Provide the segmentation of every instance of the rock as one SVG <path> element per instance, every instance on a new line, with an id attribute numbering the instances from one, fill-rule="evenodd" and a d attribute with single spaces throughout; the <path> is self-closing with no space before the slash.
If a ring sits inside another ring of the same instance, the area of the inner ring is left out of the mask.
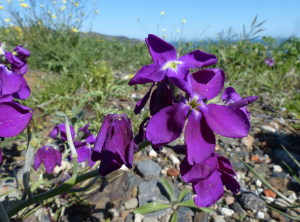
<path id="1" fill-rule="evenodd" d="M 273 167 L 273 171 L 276 172 L 282 172 L 283 170 L 280 165 L 274 165 Z"/>
<path id="2" fill-rule="evenodd" d="M 175 177 L 179 176 L 180 173 L 176 170 L 172 168 L 170 168 L 167 170 L 167 174 L 171 176 L 175 176 Z"/>
<path id="3" fill-rule="evenodd" d="M 177 210 L 178 216 L 178 220 L 176 221 L 185 222 L 192 222 L 193 220 L 192 221 L 192 216 L 194 215 L 193 211 L 190 208 L 186 207 L 181 207 Z"/>
<path id="4" fill-rule="evenodd" d="M 270 216 L 276 220 L 278 221 L 285 222 L 286 220 L 284 217 L 277 212 L 272 210 L 270 210 Z"/>
<path id="5" fill-rule="evenodd" d="M 263 177 L 267 176 L 266 175 L 266 172 L 270 171 L 269 170 L 268 166 L 264 164 L 256 164 L 255 163 L 254 168 L 257 172 L 259 174 Z M 249 170 L 248 176 L 256 179 L 256 176 L 250 171 Z"/>
<path id="6" fill-rule="evenodd" d="M 163 169 L 162 171 L 161 169 L 161 173 L 163 176 L 167 176 L 167 170 Z"/>
<path id="7" fill-rule="evenodd" d="M 246 145 L 247 151 L 251 151 L 249 152 L 253 151 L 253 144 L 255 141 L 254 137 L 250 135 L 246 135 L 248 136 L 241 139 L 241 142 L 245 147 Z"/>
<path id="8" fill-rule="evenodd" d="M 260 211 L 258 211 L 256 215 L 256 218 L 259 219 L 264 219 L 264 213 Z"/>
<path id="9" fill-rule="evenodd" d="M 158 164 L 151 160 L 146 160 L 148 161 L 143 161 L 139 162 L 136 166 L 138 170 L 144 177 L 149 176 L 159 176 L 160 172 L 161 172 L 161 168 Z"/>
<path id="10" fill-rule="evenodd" d="M 246 212 L 238 202 L 235 202 L 230 205 L 229 206 L 230 209 L 234 210 L 234 212 L 236 212 L 240 214 L 246 215 L 247 213 Z"/>
<path id="11" fill-rule="evenodd" d="M 276 205 L 277 205 L 281 207 L 290 207 L 290 204 L 285 200 L 281 198 L 276 198 L 278 199 L 274 199 L 276 200 L 272 203 Z"/>
<path id="12" fill-rule="evenodd" d="M 231 217 L 233 215 L 234 211 L 230 209 L 223 207 L 220 212 L 223 216 Z"/>
<path id="13" fill-rule="evenodd" d="M 297 197 L 295 193 L 293 192 L 289 195 L 288 199 L 292 202 L 295 202 L 297 199 Z"/>
<path id="14" fill-rule="evenodd" d="M 126 221 L 127 220 L 125 220 L 128 215 L 129 215 L 129 211 L 124 211 L 121 213 L 121 217 Z"/>
<path id="15" fill-rule="evenodd" d="M 255 155 L 251 155 L 251 156 L 250 160 L 256 162 L 260 161 L 259 160 L 259 156 Z"/>
<path id="16" fill-rule="evenodd" d="M 173 154 L 170 154 L 169 158 L 170 158 L 173 164 L 173 165 L 180 164 L 180 162 L 178 158 Z"/>
<path id="17" fill-rule="evenodd" d="M 277 177 L 269 177 L 271 178 L 267 178 L 267 182 L 271 184 L 276 190 L 280 190 L 284 188 L 286 188 L 285 181 L 284 182 L 285 178 Z"/>
<path id="18" fill-rule="evenodd" d="M 275 198 L 276 197 L 276 193 L 275 193 L 271 190 L 268 188 L 267 188 L 263 190 L 263 192 L 266 197 L 270 197 Z"/>
<path id="19" fill-rule="evenodd" d="M 233 203 L 234 203 L 235 199 L 234 201 L 234 197 L 229 196 L 225 198 L 226 204 L 227 205 L 229 206 L 230 205 Z"/>
<path id="20" fill-rule="evenodd" d="M 128 214 L 125 220 L 125 222 L 129 222 L 133 221 L 134 215 L 135 214 L 132 213 Z"/>
<path id="21" fill-rule="evenodd" d="M 204 212 L 197 212 L 194 218 L 194 222 L 208 222 L 208 213 Z"/>
<path id="22" fill-rule="evenodd" d="M 298 170 L 298 168 L 296 164 L 294 162 L 289 156 L 286 152 L 285 150 L 274 150 L 274 154 L 275 158 L 279 160 L 280 161 L 280 165 L 283 166 L 285 165 L 281 162 L 283 161 L 286 162 L 289 166 L 290 167 Z M 300 160 L 300 155 L 297 154 L 293 152 L 288 151 L 294 156 L 295 160 L 296 158 L 299 162 Z"/>
<path id="23" fill-rule="evenodd" d="M 145 217 L 141 214 L 135 214 L 134 218 L 134 222 L 142 222 L 142 221 Z"/>
<path id="24" fill-rule="evenodd" d="M 271 133 L 275 133 L 276 131 L 276 129 L 270 126 L 266 125 L 262 125 L 260 128 L 264 131 L 271 132 Z"/>
<path id="25" fill-rule="evenodd" d="M 238 199 L 241 204 L 245 209 L 250 210 L 255 213 L 258 211 L 264 211 L 265 206 L 265 202 L 264 201 L 260 199 L 260 197 L 250 192 L 243 192 L 237 197 L 239 197 Z"/>
<path id="26" fill-rule="evenodd" d="M 157 222 L 159 221 L 155 218 L 145 218 L 144 217 L 143 222 Z"/>
<path id="27" fill-rule="evenodd" d="M 157 154 L 152 148 L 149 153 L 149 157 L 153 158 L 151 157 L 157 157 Z"/>
<path id="28" fill-rule="evenodd" d="M 259 189 L 262 185 L 262 182 L 261 181 L 257 179 L 255 182 L 258 188 L 259 186 Z"/>
<path id="29" fill-rule="evenodd" d="M 131 199 L 125 202 L 124 205 L 127 211 L 128 210 L 137 208 L 138 204 L 138 200 L 135 198 L 131 198 Z"/>
<path id="30" fill-rule="evenodd" d="M 216 222 L 226 222 L 224 218 L 224 216 L 218 215 L 213 215 L 213 221 Z"/>

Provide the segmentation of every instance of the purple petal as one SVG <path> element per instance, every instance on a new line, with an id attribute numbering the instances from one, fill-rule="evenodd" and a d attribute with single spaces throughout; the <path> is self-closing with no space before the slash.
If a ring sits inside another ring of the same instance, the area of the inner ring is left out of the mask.
<path id="1" fill-rule="evenodd" d="M 116 155 L 115 148 L 115 146 L 111 139 L 107 139 L 106 141 L 105 139 L 105 143 L 103 147 L 102 156 L 99 169 L 98 172 L 101 176 L 105 176 L 115 170 L 115 168 L 114 167 L 113 170 L 111 166 Z M 93 152 L 92 156 L 94 154 Z M 92 159 L 93 161 L 93 158 Z"/>
<path id="2" fill-rule="evenodd" d="M 90 122 L 88 122 L 83 128 L 79 128 L 79 130 L 83 131 L 85 134 L 89 134 L 90 133 L 88 129 L 90 124 Z"/>
<path id="3" fill-rule="evenodd" d="M 188 119 L 188 122 L 185 129 L 186 156 L 189 163 L 192 165 L 196 163 L 200 163 L 204 161 L 208 158 L 212 156 L 215 148 L 215 137 L 213 131 L 209 127 L 205 119 L 200 112 L 193 110 L 192 111 Z"/>
<path id="4" fill-rule="evenodd" d="M 193 91 L 197 91 L 202 97 L 202 98 L 206 98 L 208 100 L 212 99 L 218 95 L 220 93 L 224 86 L 225 79 L 225 75 L 223 70 L 217 68 L 214 68 L 210 69 L 204 69 L 192 74 L 192 85 Z"/>
<path id="5" fill-rule="evenodd" d="M 171 93 L 166 83 L 158 82 L 157 85 L 157 87 L 152 93 L 150 101 L 150 114 L 153 116 L 162 109 L 172 105 L 173 103 L 173 98 Z"/>
<path id="6" fill-rule="evenodd" d="M 146 117 L 142 122 L 140 125 L 138 134 L 135 136 L 134 141 L 135 144 L 138 144 L 142 142 L 146 139 L 146 134 L 145 127 L 146 123 L 151 119 L 148 117 Z"/>
<path id="7" fill-rule="evenodd" d="M 181 61 L 185 62 L 184 65 L 185 67 L 190 68 L 198 68 L 212 65 L 217 63 L 219 61 L 217 60 L 215 55 L 203 52 L 199 50 L 195 50 L 195 51 L 189 53 L 179 58 L 178 60 Z"/>
<path id="8" fill-rule="evenodd" d="M 61 153 L 57 150 L 53 149 L 55 157 L 55 161 L 58 166 L 61 166 L 62 158 L 62 157 Z"/>
<path id="9" fill-rule="evenodd" d="M 211 206 L 219 200 L 224 194 L 224 190 L 222 181 L 219 173 L 216 169 L 211 175 L 211 176 L 206 179 L 201 180 L 197 183 L 192 185 L 196 193 L 196 195 L 194 199 L 195 203 L 196 206 L 201 207 L 209 207 Z"/>
<path id="10" fill-rule="evenodd" d="M 210 105 L 200 106 L 200 108 L 209 126 L 212 130 L 218 134 L 226 137 L 237 138 L 245 137 L 249 131 L 250 127 L 250 123 L 247 117 L 243 111 L 237 108 L 225 106 L 224 105 L 208 104 Z"/>
<path id="11" fill-rule="evenodd" d="M 5 102 L 12 102 L 13 101 L 13 97 L 10 95 L 8 96 L 0 96 L 0 103 Z"/>
<path id="12" fill-rule="evenodd" d="M 0 95 L 11 95 L 16 92 L 20 90 L 22 85 L 22 80 L 20 75 L 12 71 L 8 70 L 8 68 L 1 64 L 0 65 Z"/>
<path id="13" fill-rule="evenodd" d="M 139 114 L 144 107 L 148 100 L 150 96 L 151 92 L 152 89 L 155 84 L 153 83 L 150 88 L 149 90 L 143 98 L 137 103 L 135 108 L 134 111 L 134 112 L 136 115 Z"/>
<path id="14" fill-rule="evenodd" d="M 186 118 L 189 108 L 189 106 L 182 103 L 177 103 L 163 109 L 151 118 L 147 126 L 146 135 L 147 139 L 153 144 L 156 145 L 167 144 L 173 141 L 179 137 L 183 130 L 185 123 Z"/>
<path id="15" fill-rule="evenodd" d="M 82 147 L 78 149 L 76 149 L 76 151 L 78 155 L 77 159 L 78 163 L 84 162 L 88 157 L 89 151 L 89 149 L 85 146 Z"/>
<path id="16" fill-rule="evenodd" d="M 32 110 L 29 108 L 21 105 L 15 102 L 2 102 L 4 103 L 0 103 L 0 137 L 12 137 L 16 136 L 22 132 L 27 126 L 31 120 L 32 116 Z"/>
<path id="17" fill-rule="evenodd" d="M 192 90 L 190 86 L 185 80 L 173 77 L 169 77 L 169 78 L 173 84 L 183 91 L 189 94 L 190 96 L 192 92 Z"/>
<path id="18" fill-rule="evenodd" d="M 186 75 L 190 75 L 190 73 L 189 69 L 188 69 L 184 67 L 179 64 L 178 64 L 175 69 L 170 67 L 169 67 L 165 70 L 167 70 L 167 76 L 170 77 L 177 78 L 183 80 L 188 76 Z"/>
<path id="19" fill-rule="evenodd" d="M 233 102 L 237 101 L 241 99 L 241 96 L 240 95 L 236 93 L 236 92 L 234 88 L 232 87 L 227 87 L 223 92 L 221 98 L 225 101 L 231 100 L 229 99 L 231 98 L 227 98 L 232 94 L 234 94 L 235 96 L 234 97 L 233 99 L 232 97 L 232 102 Z M 237 95 L 235 95 L 235 94 L 237 94 Z"/>
<path id="20" fill-rule="evenodd" d="M 86 143 L 87 142 L 75 141 L 73 143 L 75 148 L 79 148 L 85 145 Z"/>
<path id="21" fill-rule="evenodd" d="M 51 147 L 47 147 L 46 149 L 45 147 L 45 152 L 44 165 L 46 169 L 47 174 L 49 174 L 54 171 L 55 165 L 55 157 L 54 152 L 50 149 L 54 149 Z"/>
<path id="22" fill-rule="evenodd" d="M 54 127 L 50 133 L 49 136 L 53 138 L 53 139 L 56 138 L 59 132 L 58 126 L 59 125 L 55 126 Z"/>
<path id="23" fill-rule="evenodd" d="M 203 162 L 198 164 L 190 165 L 185 157 L 180 165 L 180 172 L 182 176 L 182 179 L 187 183 L 196 183 L 201 180 L 208 178 L 216 169 L 217 167 L 218 161 L 216 157 L 212 157 L 207 159 Z"/>
<path id="24" fill-rule="evenodd" d="M 230 107 L 241 108 L 248 105 L 249 104 L 255 101 L 260 97 L 257 96 L 251 96 L 244 98 L 233 103 L 230 103 L 229 105 Z"/>
<path id="25" fill-rule="evenodd" d="M 45 157 L 45 146 L 42 147 L 37 150 L 36 156 L 35 154 L 34 165 L 34 170 L 36 171 L 43 161 Z"/>
<path id="26" fill-rule="evenodd" d="M 128 85 L 144 84 L 148 83 L 161 81 L 165 76 L 167 72 L 166 69 L 163 69 L 163 64 L 159 64 L 155 63 L 157 64 L 144 65 L 133 78 L 129 81 Z"/>
<path id="27" fill-rule="evenodd" d="M 214 157 L 215 155 L 218 159 L 218 167 L 217 167 L 218 169 L 223 171 L 231 175 L 236 176 L 236 174 L 233 169 L 231 162 L 226 158 L 216 153 L 214 153 Z"/>
<path id="28" fill-rule="evenodd" d="M 31 92 L 26 80 L 25 79 L 23 76 L 20 76 L 21 80 L 22 80 L 22 84 L 20 89 L 21 90 L 13 94 L 13 97 L 17 99 L 24 100 L 25 100 L 29 97 Z"/>
<path id="29" fill-rule="evenodd" d="M 93 161 L 97 161 L 100 160 L 101 156 L 102 148 L 106 138 L 107 133 L 111 123 L 113 120 L 113 114 L 108 114 L 105 118 L 103 123 L 102 124 L 96 139 L 92 155 L 91 157 Z"/>
<path id="30" fill-rule="evenodd" d="M 90 134 L 86 139 L 86 142 L 92 144 L 94 144 L 96 140 L 96 138 L 94 134 Z"/>
<path id="31" fill-rule="evenodd" d="M 240 186 L 236 179 L 231 175 L 221 170 L 219 170 L 219 171 L 221 175 L 221 179 L 224 186 L 225 184 L 226 189 L 231 191 L 231 192 L 235 194 L 239 193 L 240 189 Z"/>
<path id="32" fill-rule="evenodd" d="M 176 60 L 177 58 L 176 50 L 175 49 L 172 45 L 168 43 L 156 36 L 149 33 L 148 38 L 145 39 L 145 40 L 149 49 L 149 51 L 152 57 L 154 63 L 163 63 L 167 62 L 171 60 Z"/>
<path id="33" fill-rule="evenodd" d="M 94 160 L 93 162 L 91 158 L 92 153 L 92 149 L 89 149 L 88 158 L 88 165 L 91 167 L 93 167 L 95 164 Z"/>
<path id="34" fill-rule="evenodd" d="M 58 125 L 59 130 L 61 134 L 61 139 L 65 141 L 67 141 L 67 137 L 66 132 L 65 123 L 61 123 L 63 124 Z M 69 126 L 72 138 L 72 140 L 74 140 L 75 134 L 74 128 L 70 125 L 71 126 Z"/>
<path id="35" fill-rule="evenodd" d="M 14 48 L 14 52 L 15 51 L 20 55 L 25 57 L 29 57 L 30 55 L 30 51 L 24 48 L 22 47 L 24 46 L 17 46 Z"/>

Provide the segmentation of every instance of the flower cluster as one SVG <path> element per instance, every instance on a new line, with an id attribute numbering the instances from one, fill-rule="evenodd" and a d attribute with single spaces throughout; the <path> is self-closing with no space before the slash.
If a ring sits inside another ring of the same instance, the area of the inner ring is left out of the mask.
<path id="1" fill-rule="evenodd" d="M 189 53 L 177 59 L 177 54 L 175 48 L 171 45 L 154 35 L 149 35 L 146 41 L 153 60 L 153 64 L 143 66 L 139 72 L 130 80 L 129 85 L 152 83 L 148 92 L 137 104 L 135 110 L 136 114 L 140 112 L 147 102 L 151 94 L 150 105 L 150 112 L 152 116 L 146 127 L 146 134 L 141 134 L 153 144 L 154 148 L 166 145 L 178 138 L 184 130 L 185 136 L 185 152 L 186 156 L 181 164 L 180 169 L 183 180 L 188 183 L 192 183 L 196 194 L 195 201 L 196 205 L 200 207 L 206 207 L 210 206 L 223 196 L 224 191 L 223 184 L 229 190 L 235 193 L 239 192 L 239 186 L 234 177 L 235 174 L 228 159 L 220 156 L 214 152 L 216 142 L 214 133 L 227 137 L 236 138 L 246 137 L 251 125 L 249 121 L 250 115 L 246 106 L 259 98 L 255 96 L 243 98 L 231 87 L 225 89 L 221 97 L 222 101 L 216 104 L 209 102 L 220 94 L 224 86 L 225 78 L 225 74 L 223 70 L 216 68 L 203 69 L 190 75 L 190 69 L 200 68 L 216 64 L 218 61 L 214 55 L 197 50 Z M 174 86 L 178 87 L 181 91 L 177 93 L 173 90 Z M 156 89 L 151 92 L 156 84 Z M 184 92 L 186 96 L 182 96 Z"/>

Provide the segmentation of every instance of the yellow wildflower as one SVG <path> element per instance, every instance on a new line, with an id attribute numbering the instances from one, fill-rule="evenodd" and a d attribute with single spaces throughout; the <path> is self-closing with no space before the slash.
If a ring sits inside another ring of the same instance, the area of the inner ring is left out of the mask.
<path id="1" fill-rule="evenodd" d="M 72 28 L 72 31 L 76 33 L 78 33 L 78 30 L 76 28 Z"/>
<path id="2" fill-rule="evenodd" d="M 33 32 L 33 36 L 36 36 L 35 32 L 34 34 Z"/>
<path id="3" fill-rule="evenodd" d="M 57 18 L 57 16 L 52 14 L 51 17 L 55 19 Z"/>
<path id="4" fill-rule="evenodd" d="M 163 31 L 166 32 L 166 29 L 164 27 Z"/>
<path id="5" fill-rule="evenodd" d="M 9 29 L 5 29 L 4 33 L 5 32 L 7 35 L 9 33 Z"/>
<path id="6" fill-rule="evenodd" d="M 177 30 L 178 34 L 180 31 L 181 30 Z"/>
<path id="7" fill-rule="evenodd" d="M 68 16 L 73 17 L 73 15 L 71 14 Z"/>
<path id="8" fill-rule="evenodd" d="M 15 37 L 18 39 L 21 37 L 17 36 Z"/>
<path id="9" fill-rule="evenodd" d="M 41 3 L 40 7 L 44 7 Z"/>
<path id="10" fill-rule="evenodd" d="M 56 1 L 53 1 L 53 4 L 56 4 Z"/>
<path id="11" fill-rule="evenodd" d="M 47 13 L 50 14 L 51 13 L 48 9 Z"/>
<path id="12" fill-rule="evenodd" d="M 12 28 L 14 26 L 11 24 L 10 23 L 9 28 Z"/>
<path id="13" fill-rule="evenodd" d="M 6 22 L 10 22 L 11 20 L 8 18 L 5 19 Z"/>
<path id="14" fill-rule="evenodd" d="M 182 23 L 186 23 L 186 20 L 182 20 Z"/>
<path id="15" fill-rule="evenodd" d="M 43 23 L 39 22 L 37 23 L 40 25 Z"/>
<path id="16" fill-rule="evenodd" d="M 66 6 L 64 6 L 60 9 L 65 10 Z"/>
<path id="17" fill-rule="evenodd" d="M 78 7 L 79 3 L 74 3 L 75 6 Z"/>
<path id="18" fill-rule="evenodd" d="M 166 37 L 166 35 L 164 33 L 163 36 L 164 40 Z"/>
<path id="19" fill-rule="evenodd" d="M 162 11 L 161 14 L 162 15 L 164 15 L 166 13 Z"/>
<path id="20" fill-rule="evenodd" d="M 65 0 L 62 2 L 66 4 L 68 2 Z"/>
<path id="21" fill-rule="evenodd" d="M 4 7 L 0 5 L 0 10 L 4 10 Z"/>
<path id="22" fill-rule="evenodd" d="M 76 19 L 77 22 L 79 22 L 79 19 Z"/>
<path id="23" fill-rule="evenodd" d="M 83 15 L 85 15 L 85 13 L 80 13 Z"/>
<path id="24" fill-rule="evenodd" d="M 23 0 L 18 0 L 19 2 L 23 2 Z"/>
<path id="25" fill-rule="evenodd" d="M 82 33 L 87 34 L 87 32 L 85 31 Z"/>
<path id="26" fill-rule="evenodd" d="M 99 11 L 97 10 L 95 10 L 95 13 L 99 13 Z"/>
<path id="27" fill-rule="evenodd" d="M 6 0 L 8 1 L 6 2 L 10 4 L 12 2 L 10 0 Z"/>

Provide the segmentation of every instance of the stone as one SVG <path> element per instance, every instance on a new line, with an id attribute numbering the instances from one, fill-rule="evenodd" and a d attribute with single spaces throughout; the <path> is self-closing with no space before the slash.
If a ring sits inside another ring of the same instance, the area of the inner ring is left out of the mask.
<path id="1" fill-rule="evenodd" d="M 270 216 L 274 219 L 278 221 L 285 222 L 286 220 L 284 217 L 277 212 L 272 210 L 270 210 Z"/>
<path id="2" fill-rule="evenodd" d="M 180 164 L 180 160 L 173 154 L 170 154 L 169 158 L 170 158 L 173 164 L 173 165 Z"/>
<path id="3" fill-rule="evenodd" d="M 152 148 L 149 153 L 149 157 L 153 158 L 151 157 L 157 157 L 157 154 Z"/>
<path id="4" fill-rule="evenodd" d="M 142 214 L 136 213 L 138 214 L 135 214 L 134 218 L 134 222 L 143 222 L 141 221 L 145 218 Z"/>
<path id="5" fill-rule="evenodd" d="M 261 181 L 257 179 L 255 182 L 257 187 L 261 188 L 260 187 L 262 186 L 262 182 Z"/>
<path id="6" fill-rule="evenodd" d="M 230 210 L 231 209 L 235 211 L 233 212 L 236 212 L 240 214 L 246 215 L 247 214 L 246 212 L 238 202 L 235 202 L 229 205 Z"/>
<path id="7" fill-rule="evenodd" d="M 285 178 L 279 177 L 269 177 L 271 178 L 267 178 L 267 182 L 271 184 L 276 190 L 280 190 L 286 187 L 285 184 Z"/>
<path id="8" fill-rule="evenodd" d="M 124 205 L 127 211 L 128 210 L 129 210 L 137 208 L 138 204 L 138 200 L 136 198 L 132 198 L 130 199 L 124 203 Z"/>
<path id="9" fill-rule="evenodd" d="M 145 177 L 148 176 L 159 176 L 160 172 L 161 172 L 161 168 L 158 164 L 151 160 L 146 160 L 148 161 L 142 161 L 137 164 L 136 167 L 141 174 L 141 175 Z"/>
<path id="10" fill-rule="evenodd" d="M 248 136 L 241 139 L 241 142 L 245 147 L 246 145 L 247 151 L 251 151 L 249 152 L 253 151 L 253 144 L 255 141 L 254 137 L 250 135 L 246 135 Z"/>
<path id="11" fill-rule="evenodd" d="M 297 199 L 297 197 L 295 193 L 293 192 L 292 191 L 288 198 L 291 202 L 295 202 Z"/>
<path id="12" fill-rule="evenodd" d="M 125 222 L 129 222 L 133 221 L 134 215 L 135 214 L 132 213 L 128 214 L 125 220 Z"/>
<path id="13" fill-rule="evenodd" d="M 265 206 L 265 202 L 264 201 L 260 199 L 260 197 L 256 195 L 251 192 L 243 192 L 237 197 L 239 197 L 238 199 L 240 203 L 245 209 L 250 210 L 255 213 L 258 211 L 264 211 Z"/>
<path id="14" fill-rule="evenodd" d="M 220 215 L 213 215 L 213 221 L 216 222 L 226 222 L 224 218 L 224 216 Z"/>
<path id="15" fill-rule="evenodd" d="M 280 161 L 280 165 L 283 166 L 285 165 L 281 162 L 284 161 L 286 163 L 288 163 L 289 167 L 293 168 L 298 170 L 298 166 L 294 162 L 289 156 L 286 152 L 285 150 L 274 150 L 274 154 L 275 158 L 279 160 Z M 300 161 L 300 155 L 297 154 L 293 152 L 289 151 L 296 160 Z"/>
<path id="16" fill-rule="evenodd" d="M 234 197 L 229 196 L 225 198 L 226 205 L 232 205 L 230 204 L 234 203 L 235 200 Z"/>
<path id="17" fill-rule="evenodd" d="M 256 215 L 256 218 L 259 219 L 264 219 L 264 213 L 260 211 L 258 211 Z"/>
<path id="18" fill-rule="evenodd" d="M 276 198 L 278 199 L 274 199 L 276 200 L 272 203 L 276 205 L 277 205 L 281 207 L 290 207 L 290 204 L 285 200 L 281 198 Z"/>
<path id="19" fill-rule="evenodd" d="M 203 212 L 197 212 L 194 218 L 194 222 L 208 222 L 208 213 L 201 211 Z"/>
<path id="20" fill-rule="evenodd" d="M 263 125 L 259 127 L 264 131 L 270 132 L 273 133 L 277 132 L 276 131 L 276 129 L 270 126 L 266 125 Z"/>
<path id="21" fill-rule="evenodd" d="M 124 211 L 121 213 L 121 217 L 125 220 L 128 215 L 129 215 L 129 211 Z"/>
<path id="22" fill-rule="evenodd" d="M 224 216 L 231 217 L 233 214 L 235 212 L 231 209 L 230 209 L 223 207 L 222 209 L 221 207 L 220 213 Z"/>
<path id="23" fill-rule="evenodd" d="M 267 188 L 263 190 L 263 192 L 266 197 L 270 197 L 275 198 L 276 197 L 276 193 L 275 193 L 271 190 L 268 188 Z"/>
<path id="24" fill-rule="evenodd" d="M 167 171 L 167 174 L 171 176 L 175 176 L 175 177 L 179 176 L 180 173 L 175 169 L 171 168 L 170 167 Z"/>
<path id="25" fill-rule="evenodd" d="M 155 218 L 145 218 L 144 217 L 143 222 L 157 222 L 159 221 Z"/>
<path id="26" fill-rule="evenodd" d="M 283 170 L 280 165 L 274 165 L 273 167 L 273 171 L 276 172 L 283 172 Z"/>
<path id="27" fill-rule="evenodd" d="M 167 176 L 167 170 L 163 169 L 162 171 L 161 169 L 161 173 L 163 176 Z"/>
<path id="28" fill-rule="evenodd" d="M 256 162 L 260 161 L 259 160 L 259 156 L 255 155 L 251 155 L 251 156 L 250 160 Z"/>
<path id="29" fill-rule="evenodd" d="M 194 214 L 192 210 L 191 212 L 191 209 L 187 207 L 181 207 L 177 210 L 178 216 L 178 217 L 177 221 L 184 222 L 192 222 L 193 220 L 192 221 L 192 217 Z"/>

